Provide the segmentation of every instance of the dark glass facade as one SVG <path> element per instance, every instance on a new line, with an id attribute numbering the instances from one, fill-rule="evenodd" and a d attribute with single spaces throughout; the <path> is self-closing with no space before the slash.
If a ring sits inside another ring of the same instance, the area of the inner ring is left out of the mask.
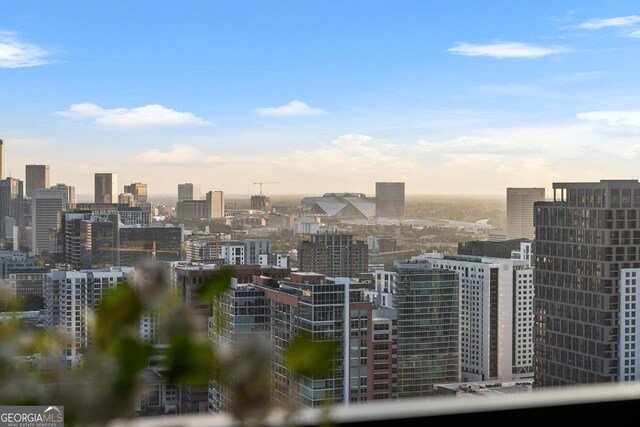
<path id="1" fill-rule="evenodd" d="M 636 180 L 603 180 L 589 183 L 553 183 L 553 201 L 534 203 L 536 234 L 534 245 L 535 262 L 534 279 L 535 292 L 534 303 L 534 356 L 535 388 L 616 381 L 619 374 L 619 351 L 620 333 L 618 325 L 620 308 L 619 278 L 621 268 L 640 268 L 640 229 L 638 221 L 640 210 L 640 183 Z"/>
<path id="2" fill-rule="evenodd" d="M 397 395 L 399 399 L 429 396 L 434 394 L 433 384 L 459 382 L 460 378 L 459 287 L 459 278 L 457 273 L 449 270 L 435 269 L 427 262 L 410 262 L 397 265 L 397 370 Z"/>

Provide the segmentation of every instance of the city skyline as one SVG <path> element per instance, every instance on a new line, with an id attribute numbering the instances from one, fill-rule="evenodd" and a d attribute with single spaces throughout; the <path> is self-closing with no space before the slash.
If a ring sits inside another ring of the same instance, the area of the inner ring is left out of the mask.
<path id="1" fill-rule="evenodd" d="M 636 52 L 640 43 L 640 14 L 634 1 L 607 3 L 588 1 L 517 3 L 500 0 L 485 4 L 469 1 L 439 3 L 414 1 L 294 2 L 112 2 L 104 4 L 41 1 L 4 4 L 0 16 L 0 91 L 6 95 L 0 101 L 0 137 L 4 142 L 4 175 L 24 180 L 26 164 L 51 165 L 51 183 L 74 185 L 79 195 L 92 194 L 94 173 L 113 172 L 121 183 L 147 182 L 150 196 L 175 194 L 179 182 L 199 183 L 203 191 L 218 190 L 230 194 L 258 194 L 257 182 L 275 182 L 265 189 L 265 194 L 319 194 L 344 191 L 374 194 L 376 181 L 406 182 L 406 194 L 503 194 L 507 187 L 547 187 L 553 183 L 638 178 L 638 145 L 634 139 L 640 132 L 640 109 L 637 105 Z"/>

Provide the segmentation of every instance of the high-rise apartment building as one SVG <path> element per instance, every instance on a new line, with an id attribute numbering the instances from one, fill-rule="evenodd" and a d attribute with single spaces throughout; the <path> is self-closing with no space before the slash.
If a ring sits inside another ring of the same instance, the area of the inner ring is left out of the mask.
<path id="1" fill-rule="evenodd" d="M 63 191 L 58 189 L 37 189 L 32 200 L 32 243 L 31 247 L 33 252 L 37 255 L 47 252 L 52 253 L 56 250 L 55 246 L 57 237 L 57 233 L 61 231 L 61 212 L 65 211 L 67 207 L 65 203 L 65 195 Z"/>
<path id="2" fill-rule="evenodd" d="M 405 182 L 376 182 L 376 217 L 381 218 L 396 219 L 400 220 L 404 217 L 405 209 Z"/>
<path id="3" fill-rule="evenodd" d="M 506 240 L 525 238 L 533 240 L 535 235 L 534 218 L 534 203 L 538 201 L 545 201 L 545 188 L 540 188 L 536 187 L 530 188 L 511 188 L 507 188 L 506 203 Z"/>
<path id="4" fill-rule="evenodd" d="M 265 333 L 272 348 L 270 386 L 272 400 L 279 405 L 292 405 L 305 408 L 318 408 L 328 404 L 365 402 L 393 398 L 394 368 L 393 340 L 395 331 L 393 318 L 373 308 L 373 303 L 364 300 L 364 286 L 344 278 L 332 278 L 316 273 L 293 272 L 274 286 L 272 278 L 254 276 L 252 284 L 238 284 L 216 303 L 219 322 L 210 322 L 209 335 L 214 342 L 233 346 L 242 335 Z M 338 343 L 332 371 L 324 376 L 311 378 L 305 375 L 294 375 L 285 357 L 291 343 L 301 333 L 313 340 L 331 340 Z M 226 386 L 212 381 L 209 392 L 209 407 L 211 412 L 225 412 L 233 397 Z"/>
<path id="5" fill-rule="evenodd" d="M 243 243 L 245 248 L 244 250 L 245 260 L 246 264 L 259 264 L 259 256 L 263 254 L 270 254 L 270 239 L 245 239 Z"/>
<path id="6" fill-rule="evenodd" d="M 62 232 L 64 241 L 63 246 L 63 258 L 65 263 L 71 266 L 74 270 L 88 269 L 92 268 L 92 217 L 91 213 L 85 212 L 65 212 L 62 216 Z"/>
<path id="7" fill-rule="evenodd" d="M 430 261 L 434 267 L 454 271 L 460 278 L 461 376 L 463 382 L 496 380 L 503 381 L 533 378 L 533 269 L 526 259 L 496 258 L 431 253 L 415 257 L 411 259 Z"/>
<path id="8" fill-rule="evenodd" d="M 31 198 L 34 196 L 36 189 L 49 188 L 50 182 L 50 165 L 42 165 L 30 164 L 25 167 L 26 171 L 25 176 L 26 196 Z"/>
<path id="9" fill-rule="evenodd" d="M 95 173 L 94 178 L 95 181 L 94 198 L 95 203 L 112 204 L 117 203 L 118 195 L 117 174 L 113 173 Z"/>
<path id="10" fill-rule="evenodd" d="M 395 268 L 397 272 L 397 292 L 396 296 L 397 312 L 397 395 L 399 399 L 433 396 L 435 384 L 460 382 L 460 339 L 459 318 L 460 314 L 459 297 L 460 287 L 458 274 L 450 270 L 435 268 L 427 261 L 397 262 Z"/>
<path id="11" fill-rule="evenodd" d="M 178 201 L 181 202 L 187 200 L 201 200 L 201 189 L 199 184 L 188 183 L 178 184 Z"/>
<path id="12" fill-rule="evenodd" d="M 55 269 L 46 275 L 44 287 L 45 313 L 47 327 L 55 329 L 59 329 L 72 338 L 66 345 L 63 356 L 68 366 L 75 366 L 82 362 L 83 355 L 91 342 L 90 314 L 97 306 L 106 292 L 124 282 L 132 280 L 134 271 L 133 267 L 115 267 L 110 269 L 101 270 L 65 271 Z"/>
<path id="13" fill-rule="evenodd" d="M 544 387 L 607 382 L 637 378 L 640 368 L 638 348 L 640 341 L 636 322 L 640 316 L 633 275 L 640 266 L 640 183 L 636 180 L 602 180 L 598 182 L 553 183 L 553 201 L 535 202 L 534 279 L 535 292 L 534 303 L 534 361 L 535 387 Z"/>
<path id="14" fill-rule="evenodd" d="M 313 272 L 332 277 L 355 277 L 360 273 L 368 271 L 368 246 L 362 241 L 354 241 L 354 236 L 350 234 L 328 233 L 321 233 L 310 236 L 310 240 L 302 241 L 298 248 L 299 267 L 301 271 Z"/>
<path id="15" fill-rule="evenodd" d="M 8 177 L 5 179 L 0 179 L 0 219 L 7 217 L 13 218 L 15 221 L 15 225 L 22 225 L 24 216 L 23 209 L 24 205 L 23 196 L 23 182 L 17 178 Z M 3 231 L 4 236 L 8 230 Z"/>
<path id="16" fill-rule="evenodd" d="M 263 288 L 251 284 L 234 284 L 231 290 L 214 300 L 216 316 L 209 318 L 208 334 L 209 338 L 217 348 L 224 348 L 232 351 L 236 354 L 241 351 L 247 349 L 240 346 L 246 343 L 246 339 L 250 340 L 266 336 L 268 327 L 267 316 L 267 302 Z M 211 379 L 208 386 L 208 412 L 216 414 L 227 412 L 233 404 L 232 386 L 225 381 L 218 381 Z M 270 370 L 270 364 L 268 360 L 258 360 L 254 363 L 264 364 L 264 370 Z M 268 372 L 263 372 L 262 375 L 270 376 Z M 231 381 L 236 381 L 235 377 Z"/>

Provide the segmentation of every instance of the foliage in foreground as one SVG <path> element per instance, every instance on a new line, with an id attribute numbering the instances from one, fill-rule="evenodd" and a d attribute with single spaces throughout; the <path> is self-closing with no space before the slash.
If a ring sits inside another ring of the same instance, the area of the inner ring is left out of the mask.
<path id="1" fill-rule="evenodd" d="M 116 419 L 133 417 L 135 404 L 146 385 L 141 372 L 153 362 L 160 363 L 162 372 L 170 385 L 206 386 L 211 378 L 230 388 L 234 397 L 230 409 L 232 417 L 243 423 L 264 419 L 272 409 L 269 388 L 269 347 L 261 340 L 248 340 L 242 343 L 244 351 L 238 353 L 214 346 L 202 325 L 207 323 L 196 312 L 184 304 L 169 282 L 165 271 L 158 265 L 143 267 L 142 278 L 134 283 L 124 283 L 106 293 L 98 306 L 88 317 L 92 345 L 85 350 L 81 365 L 69 367 L 63 363 L 63 354 L 71 338 L 56 330 L 38 330 L 13 319 L 0 324 L 0 405 L 64 405 L 66 425 L 105 425 Z M 287 359 L 292 372 L 299 375 L 319 376 L 328 374 L 337 347 L 335 342 L 315 343 L 300 335 L 292 343 Z M 231 271 L 223 268 L 219 274 L 203 281 L 198 295 L 201 302 L 210 302 L 230 289 Z M 155 314 L 159 320 L 158 340 L 163 345 L 155 346 L 140 339 L 139 326 L 142 317 Z M 10 309 L 18 311 L 20 307 L 13 301 Z"/>

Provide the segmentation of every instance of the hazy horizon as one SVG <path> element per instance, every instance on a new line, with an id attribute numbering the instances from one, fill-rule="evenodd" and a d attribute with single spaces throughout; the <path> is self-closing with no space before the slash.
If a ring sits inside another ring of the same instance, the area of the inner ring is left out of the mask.
<path id="1" fill-rule="evenodd" d="M 405 181 L 407 194 L 502 194 L 507 187 L 551 187 L 553 183 L 638 178 L 640 111 L 638 106 L 637 51 L 640 40 L 640 18 L 635 1 L 606 2 L 569 0 L 561 2 L 384 1 L 322 2 L 134 2 L 103 2 L 37 1 L 4 3 L 0 21 L 0 91 L 11 96 L 0 98 L 0 138 L 4 140 L 5 174 L 23 179 L 26 164 L 49 164 L 52 183 L 74 185 L 80 195 L 92 193 L 94 172 L 118 173 L 118 192 L 128 183 L 147 182 L 151 191 L 170 195 L 180 182 L 200 183 L 203 193 L 214 189 L 237 195 L 257 193 L 260 180 L 266 182 L 265 194 L 323 194 L 326 189 L 347 188 L 373 195 L 376 181 Z"/>

